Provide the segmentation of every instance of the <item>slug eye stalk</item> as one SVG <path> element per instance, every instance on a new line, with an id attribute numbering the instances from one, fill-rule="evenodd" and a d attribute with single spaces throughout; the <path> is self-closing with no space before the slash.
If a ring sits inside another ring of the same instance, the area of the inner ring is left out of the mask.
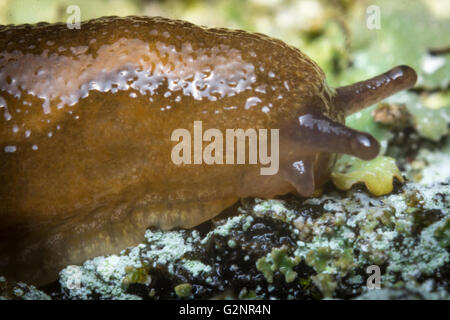
<path id="1" fill-rule="evenodd" d="M 333 102 L 336 108 L 343 111 L 346 116 L 350 115 L 378 102 L 400 91 L 413 87 L 417 80 L 417 74 L 411 67 L 404 65 L 400 65 L 382 74 L 364 81 L 358 82 L 350 85 L 337 88 Z"/>
<path id="2" fill-rule="evenodd" d="M 355 156 L 365 160 L 369 160 L 374 158 L 378 155 L 380 148 L 378 141 L 372 135 L 348 127 L 323 115 L 314 113 L 307 113 L 297 118 L 296 124 L 288 128 L 289 134 L 294 140 L 302 142 L 302 146 L 305 146 L 313 150 L 320 152 L 347 154 Z"/>

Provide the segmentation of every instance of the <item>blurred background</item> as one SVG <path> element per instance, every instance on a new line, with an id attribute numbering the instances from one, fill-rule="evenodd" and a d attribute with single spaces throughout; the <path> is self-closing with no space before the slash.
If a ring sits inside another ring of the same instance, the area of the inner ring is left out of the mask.
<path id="1" fill-rule="evenodd" d="M 208 26 L 236 28 L 263 33 L 280 39 L 302 50 L 321 66 L 327 76 L 328 83 L 334 87 L 366 79 L 399 64 L 408 64 L 417 70 L 419 78 L 416 90 L 394 96 L 389 102 L 405 104 L 412 116 L 415 128 L 421 136 L 436 141 L 447 135 L 450 116 L 450 94 L 449 90 L 450 70 L 450 0 L 372 0 L 368 1 L 336 0 L 130 0 L 0 0 L 0 24 L 12 24 L 67 21 L 69 14 L 66 9 L 71 5 L 79 6 L 82 20 L 111 15 L 144 15 L 183 19 L 198 24 Z M 371 132 L 381 141 L 387 141 L 388 129 L 373 122 L 370 109 L 348 119 L 348 125 Z"/>
<path id="2" fill-rule="evenodd" d="M 144 15 L 183 19 L 198 24 L 208 26 L 237 28 L 266 34 L 280 39 L 299 48 L 313 58 L 325 71 L 332 85 L 338 85 L 353 79 L 360 80 L 398 64 L 408 64 L 418 69 L 423 69 L 421 85 L 427 88 L 444 87 L 448 85 L 450 66 L 447 62 L 437 70 L 432 70 L 443 64 L 441 59 L 426 59 L 430 50 L 442 49 L 450 45 L 450 0 L 399 0 L 393 1 L 379 0 L 363 1 L 341 0 L 150 0 L 0 0 L 0 24 L 12 24 L 66 21 L 69 15 L 66 11 L 67 7 L 74 4 L 80 7 L 82 21 L 106 15 Z M 352 66 L 351 74 L 346 73 L 343 80 L 340 76 L 343 70 Z"/>

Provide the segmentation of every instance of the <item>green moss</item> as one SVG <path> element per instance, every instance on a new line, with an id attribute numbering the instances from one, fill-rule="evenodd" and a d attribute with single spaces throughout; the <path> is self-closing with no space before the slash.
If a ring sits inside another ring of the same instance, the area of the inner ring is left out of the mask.
<path id="1" fill-rule="evenodd" d="M 257 260 L 256 264 L 257 270 L 263 273 L 264 277 L 266 278 L 267 282 L 272 283 L 273 279 L 274 273 L 278 271 L 284 275 L 286 283 L 294 281 L 298 274 L 292 269 L 300 262 L 301 258 L 297 257 L 292 258 L 288 256 L 288 248 L 284 246 L 280 248 L 274 248 L 268 255 Z"/>

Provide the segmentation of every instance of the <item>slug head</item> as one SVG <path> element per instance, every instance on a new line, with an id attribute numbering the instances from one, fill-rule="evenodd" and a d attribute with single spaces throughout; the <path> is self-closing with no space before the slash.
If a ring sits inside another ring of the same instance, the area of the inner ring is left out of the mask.
<path id="1" fill-rule="evenodd" d="M 366 160 L 371 160 L 379 154 L 380 148 L 379 142 L 370 134 L 349 128 L 342 123 L 346 116 L 376 103 L 402 90 L 412 87 L 417 79 L 417 74 L 413 69 L 407 66 L 398 66 L 385 73 L 370 79 L 337 89 L 335 95 L 328 101 L 332 108 L 328 112 L 325 103 L 320 99 L 315 99 L 312 106 L 307 108 L 280 130 L 280 177 L 294 187 L 298 193 L 304 196 L 311 196 L 316 189 L 327 182 L 338 154 L 348 154 Z"/>

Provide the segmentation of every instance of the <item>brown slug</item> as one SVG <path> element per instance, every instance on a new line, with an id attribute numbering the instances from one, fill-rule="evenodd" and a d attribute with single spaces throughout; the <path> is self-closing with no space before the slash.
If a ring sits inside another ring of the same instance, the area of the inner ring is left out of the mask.
<path id="1" fill-rule="evenodd" d="M 243 197 L 269 198 L 295 191 L 304 196 L 309 196 L 328 179 L 337 154 L 349 154 L 365 159 L 373 159 L 379 153 L 379 144 L 372 136 L 344 126 L 346 116 L 415 84 L 417 74 L 408 66 L 400 66 L 374 78 L 334 90 L 327 86 L 323 72 L 314 62 L 297 49 L 264 35 L 235 30 L 204 28 L 182 21 L 145 17 L 108 17 L 83 22 L 80 29 L 68 29 L 66 25 L 41 23 L 34 25 L 0 26 L 0 275 L 42 285 L 56 279 L 59 269 L 95 256 L 116 253 L 143 240 L 145 228 L 152 226 L 164 229 L 193 227 L 217 215 Z M 215 128 L 224 132 L 228 129 L 279 129 L 279 171 L 271 175 L 260 175 L 260 164 L 176 164 L 171 161 L 171 153 L 176 143 L 170 139 L 173 131 L 182 127 L 194 133 L 194 121 L 201 121 L 203 129 Z"/>

